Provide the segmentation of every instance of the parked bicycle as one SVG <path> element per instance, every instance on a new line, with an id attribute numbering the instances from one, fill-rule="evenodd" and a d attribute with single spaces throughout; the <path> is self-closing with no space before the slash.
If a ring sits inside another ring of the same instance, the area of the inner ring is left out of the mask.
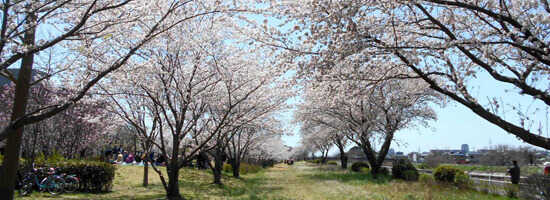
<path id="1" fill-rule="evenodd" d="M 47 190 L 51 195 L 56 195 L 64 191 L 65 183 L 64 179 L 61 176 L 55 175 L 55 169 L 53 168 L 46 169 L 42 168 L 37 169 L 33 167 L 33 170 L 26 175 L 23 179 L 20 186 L 19 191 L 20 195 L 24 196 L 32 192 L 34 185 L 38 186 L 40 193 Z M 41 176 L 46 174 L 46 177 L 39 181 Z"/>
<path id="2" fill-rule="evenodd" d="M 76 191 L 79 187 L 80 181 L 79 183 L 79 178 L 74 175 L 61 174 L 61 177 L 63 177 L 65 184 L 64 190 L 67 192 L 72 192 Z"/>

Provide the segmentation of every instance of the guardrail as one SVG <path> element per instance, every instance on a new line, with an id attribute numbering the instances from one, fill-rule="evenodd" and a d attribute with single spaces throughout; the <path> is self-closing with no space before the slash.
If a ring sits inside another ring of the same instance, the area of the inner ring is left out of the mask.
<path id="1" fill-rule="evenodd" d="M 476 172 L 472 172 L 466 171 L 465 174 L 469 175 L 470 179 L 477 182 L 487 182 L 493 184 L 511 184 L 510 178 L 512 178 L 510 176 L 505 173 L 492 173 Z M 428 174 L 433 174 L 433 170 L 423 169 L 419 169 L 420 174 L 421 173 Z M 526 177 L 520 177 L 520 180 L 526 179 Z"/>

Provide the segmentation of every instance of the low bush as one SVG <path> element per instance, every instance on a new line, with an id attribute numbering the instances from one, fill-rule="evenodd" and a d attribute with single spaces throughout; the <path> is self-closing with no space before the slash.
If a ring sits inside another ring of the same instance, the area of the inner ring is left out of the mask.
<path id="1" fill-rule="evenodd" d="M 470 189 L 474 188 L 474 183 L 467 174 L 463 173 L 457 173 L 456 175 L 455 173 L 454 184 L 454 185 L 460 188 L 465 189 Z"/>
<path id="2" fill-rule="evenodd" d="M 251 164 L 241 163 L 240 168 L 240 173 L 243 174 L 254 173 L 259 172 L 262 168 L 259 166 Z"/>
<path id="3" fill-rule="evenodd" d="M 370 168 L 362 167 L 359 172 L 364 173 L 370 173 L 371 172 Z"/>
<path id="4" fill-rule="evenodd" d="M 62 161 L 55 163 L 50 163 L 46 162 L 36 163 L 35 167 L 47 167 L 51 166 L 56 168 L 56 173 L 59 174 L 63 173 L 76 175 L 80 180 L 80 191 L 95 192 L 101 192 L 110 191 L 112 187 L 112 183 L 115 175 L 115 166 L 111 164 L 102 162 L 91 161 L 77 160 L 70 160 L 68 161 Z"/>
<path id="5" fill-rule="evenodd" d="M 389 169 L 385 167 L 381 167 L 379 170 L 379 174 L 385 175 L 389 175 L 390 173 Z"/>
<path id="6" fill-rule="evenodd" d="M 327 164 L 330 165 L 337 165 L 339 164 L 335 161 L 328 161 Z"/>
<path id="7" fill-rule="evenodd" d="M 360 172 L 362 168 L 370 168 L 370 167 L 367 163 L 363 162 L 356 162 L 351 165 L 351 170 L 354 172 Z"/>
<path id="8" fill-rule="evenodd" d="M 394 163 L 392 169 L 392 174 L 393 178 L 397 179 L 401 179 L 409 181 L 417 181 L 419 176 L 419 172 L 418 171 L 411 162 L 405 160 L 401 160 Z"/>
<path id="9" fill-rule="evenodd" d="M 414 182 L 418 181 L 419 177 L 419 175 L 418 171 L 414 170 L 405 170 L 402 175 L 404 180 L 407 181 L 416 181 Z"/>
<path id="10" fill-rule="evenodd" d="M 419 182 L 423 183 L 427 185 L 431 185 L 436 183 L 435 179 L 434 178 L 432 175 L 424 174 L 420 174 L 419 177 Z"/>
<path id="11" fill-rule="evenodd" d="M 306 162 L 311 163 L 319 164 L 322 162 L 320 160 L 316 159 L 314 160 L 306 160 Z"/>
<path id="12" fill-rule="evenodd" d="M 418 165 L 418 169 L 431 169 L 431 167 L 425 163 L 420 163 L 422 164 Z"/>
<path id="13" fill-rule="evenodd" d="M 534 175 L 532 175 L 523 180 L 522 187 L 522 191 L 519 192 L 521 192 L 520 197 L 526 199 L 543 199 L 550 200 L 550 175 L 538 174 Z"/>
<path id="14" fill-rule="evenodd" d="M 435 179 L 441 182 L 452 183 L 456 182 L 455 181 L 455 178 L 457 174 L 464 174 L 464 171 L 452 166 L 440 166 L 435 169 L 434 174 Z"/>
<path id="15" fill-rule="evenodd" d="M 255 173 L 261 170 L 262 169 L 261 166 L 259 166 L 251 164 L 241 163 L 239 168 L 240 174 L 244 174 Z M 222 171 L 226 173 L 232 173 L 232 166 L 229 164 L 224 164 L 222 168 Z"/>
<path id="16" fill-rule="evenodd" d="M 223 172 L 227 173 L 231 173 L 232 171 L 232 166 L 229 164 L 223 164 L 222 169 Z"/>
<path id="17" fill-rule="evenodd" d="M 68 160 L 56 152 L 54 151 L 51 155 L 47 156 L 39 154 L 35 161 L 35 168 L 46 167 L 52 167 L 56 168 L 56 173 L 59 174 L 63 173 L 76 175 L 80 180 L 80 191 L 95 192 L 104 192 L 112 190 L 112 184 L 115 174 L 115 166 L 111 164 L 103 162 L 80 160 Z"/>

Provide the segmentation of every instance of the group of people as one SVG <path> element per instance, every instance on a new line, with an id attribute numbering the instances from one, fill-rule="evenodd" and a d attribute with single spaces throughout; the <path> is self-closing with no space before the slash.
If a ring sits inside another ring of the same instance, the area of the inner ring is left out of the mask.
<path id="1" fill-rule="evenodd" d="M 284 160 L 284 163 L 289 165 L 293 165 L 294 161 L 294 159 L 286 159 L 288 160 Z"/>
<path id="2" fill-rule="evenodd" d="M 150 152 L 149 155 L 145 153 L 140 152 L 124 151 L 120 146 L 116 146 L 111 149 L 106 150 L 105 153 L 106 158 L 109 163 L 118 164 L 125 164 L 144 165 L 145 159 L 146 161 L 146 156 L 149 156 L 150 163 L 154 163 L 155 165 L 164 166 L 166 161 L 165 157 L 163 155 L 159 155 L 154 152 Z"/>

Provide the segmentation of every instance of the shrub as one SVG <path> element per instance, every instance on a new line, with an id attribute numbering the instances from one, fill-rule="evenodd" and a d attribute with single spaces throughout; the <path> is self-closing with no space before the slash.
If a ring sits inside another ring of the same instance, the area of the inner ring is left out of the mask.
<path id="1" fill-rule="evenodd" d="M 466 189 L 470 189 L 474 187 L 474 183 L 473 182 L 467 174 L 461 173 L 457 173 L 456 175 L 455 173 L 454 185 L 460 188 Z"/>
<path id="2" fill-rule="evenodd" d="M 90 161 L 78 160 L 62 161 L 56 160 L 52 160 L 52 162 L 48 162 L 42 161 L 36 163 L 35 167 L 47 167 L 51 166 L 56 168 L 56 173 L 59 174 L 63 173 L 76 175 L 80 180 L 80 186 L 79 190 L 84 191 L 95 192 L 99 192 L 110 191 L 112 187 L 112 182 L 114 178 L 115 174 L 115 166 L 111 164 L 102 162 Z M 55 161 L 60 161 L 56 163 L 52 163 Z"/>
<path id="3" fill-rule="evenodd" d="M 523 181 L 521 194 L 519 195 L 523 198 L 528 199 L 543 199 L 550 200 L 550 175 L 538 174 L 527 177 L 524 181 Z"/>
<path id="4" fill-rule="evenodd" d="M 251 164 L 241 163 L 239 169 L 240 174 L 244 174 L 255 173 L 261 170 L 261 167 L 256 165 Z M 232 173 L 233 168 L 232 167 L 230 164 L 223 164 L 222 171 L 226 173 Z"/>
<path id="5" fill-rule="evenodd" d="M 421 163 L 418 167 L 418 169 L 430 169 L 432 168 L 425 163 Z"/>
<path id="6" fill-rule="evenodd" d="M 418 181 L 419 177 L 419 175 L 418 171 L 414 170 L 405 170 L 402 175 L 404 180 L 407 181 Z"/>
<path id="7" fill-rule="evenodd" d="M 392 174 L 393 178 L 406 180 L 411 181 L 417 181 L 418 179 L 419 174 L 417 169 L 415 168 L 413 164 L 405 160 L 401 160 L 399 161 L 394 163 L 393 167 L 392 168 Z M 405 171 L 411 171 L 407 173 L 407 177 L 405 177 Z"/>
<path id="8" fill-rule="evenodd" d="M 454 183 L 455 181 L 455 176 L 458 174 L 463 174 L 465 173 L 461 170 L 455 167 L 451 166 L 440 166 L 435 169 L 434 174 L 435 179 L 442 182 L 450 183 Z"/>
<path id="9" fill-rule="evenodd" d="M 370 168 L 362 167 L 359 172 L 364 173 L 370 173 L 371 172 Z"/>
<path id="10" fill-rule="evenodd" d="M 328 161 L 327 164 L 330 165 L 337 165 L 339 164 L 335 161 Z"/>
<path id="11" fill-rule="evenodd" d="M 240 173 L 242 174 L 255 173 L 261 170 L 262 168 L 260 166 L 251 164 L 241 163 L 240 168 Z"/>
<path id="12" fill-rule="evenodd" d="M 308 160 L 305 162 L 312 163 L 319 164 L 322 162 L 320 160 L 316 159 L 314 160 Z"/>
<path id="13" fill-rule="evenodd" d="M 420 174 L 419 177 L 419 182 L 423 183 L 427 185 L 431 185 L 436 183 L 434 177 L 432 175 L 424 174 Z"/>
<path id="14" fill-rule="evenodd" d="M 367 163 L 363 162 L 356 162 L 351 165 L 351 170 L 355 172 L 360 172 L 361 170 L 361 168 L 370 168 L 370 167 Z"/>
<path id="15" fill-rule="evenodd" d="M 389 175 L 390 172 L 388 168 L 384 167 L 381 167 L 379 170 L 379 174 L 385 175 Z"/>
<path id="16" fill-rule="evenodd" d="M 223 164 L 222 171 L 226 173 L 231 173 L 232 171 L 232 166 L 229 164 Z"/>

